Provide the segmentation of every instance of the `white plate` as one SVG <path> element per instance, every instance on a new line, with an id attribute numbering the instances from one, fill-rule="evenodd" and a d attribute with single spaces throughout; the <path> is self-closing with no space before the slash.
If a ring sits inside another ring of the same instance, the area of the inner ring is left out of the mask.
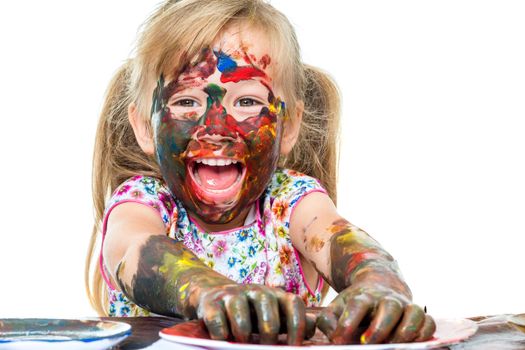
<path id="1" fill-rule="evenodd" d="M 508 317 L 508 321 L 516 325 L 521 327 L 525 327 L 525 314 L 519 314 L 515 315 L 511 315 Z"/>
<path id="2" fill-rule="evenodd" d="M 37 349 L 41 350 L 50 349 L 64 349 L 97 350 L 106 349 L 116 344 L 124 339 L 131 334 L 131 326 L 125 323 L 109 321 L 93 320 L 42 319 L 0 319 L 0 349 Z"/>
<path id="3" fill-rule="evenodd" d="M 436 322 L 437 328 L 433 339 L 425 342 L 394 344 L 350 345 L 307 345 L 299 346 L 277 345 L 268 345 L 237 343 L 225 341 L 219 341 L 197 337 L 174 335 L 170 334 L 170 329 L 176 326 L 160 330 L 159 335 L 164 339 L 179 344 L 199 346 L 214 350 L 233 349 L 256 350 L 303 350 L 308 348 L 318 350 L 387 350 L 410 349 L 414 350 L 429 349 L 434 349 L 458 343 L 467 339 L 476 333 L 478 327 L 475 322 L 467 319 L 438 319 Z M 201 326 L 197 323 L 190 321 L 191 323 L 186 322 L 188 328 L 184 329 L 184 334 L 188 334 L 192 329 L 196 329 Z M 318 338 L 317 334 L 314 338 Z"/>

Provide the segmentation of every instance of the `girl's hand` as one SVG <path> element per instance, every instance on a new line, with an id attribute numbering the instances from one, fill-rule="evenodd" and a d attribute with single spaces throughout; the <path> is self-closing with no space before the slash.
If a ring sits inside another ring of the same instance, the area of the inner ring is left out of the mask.
<path id="1" fill-rule="evenodd" d="M 232 337 L 239 342 L 248 342 L 251 333 L 259 332 L 261 344 L 276 344 L 280 331 L 287 332 L 288 345 L 301 345 L 307 333 L 311 337 L 315 328 L 315 322 L 307 322 L 304 301 L 297 295 L 285 292 L 280 289 L 257 285 L 228 284 L 209 288 L 200 293 L 197 311 L 197 316 L 203 320 L 209 332 L 212 339 L 225 340 Z"/>
<path id="2" fill-rule="evenodd" d="M 317 319 L 317 327 L 335 344 L 347 344 L 359 340 L 362 344 L 377 343 L 388 341 L 392 343 L 402 343 L 416 341 L 424 341 L 431 338 L 436 328 L 434 320 L 423 311 L 419 306 L 412 304 L 407 297 L 389 288 L 378 285 L 369 286 L 363 285 L 353 285 L 343 290 L 321 313 Z M 359 327 L 364 319 L 369 327 L 361 334 L 364 329 Z"/>

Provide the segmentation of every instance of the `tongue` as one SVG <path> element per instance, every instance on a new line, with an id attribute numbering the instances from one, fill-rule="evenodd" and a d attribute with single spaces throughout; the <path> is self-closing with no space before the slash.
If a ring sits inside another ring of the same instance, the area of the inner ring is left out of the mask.
<path id="1" fill-rule="evenodd" d="M 197 172 L 199 177 L 201 181 L 201 184 L 204 188 L 214 190 L 220 190 L 225 189 L 231 186 L 236 180 L 238 176 L 239 172 L 237 166 L 232 164 L 227 166 L 210 166 L 202 164 L 197 165 Z"/>

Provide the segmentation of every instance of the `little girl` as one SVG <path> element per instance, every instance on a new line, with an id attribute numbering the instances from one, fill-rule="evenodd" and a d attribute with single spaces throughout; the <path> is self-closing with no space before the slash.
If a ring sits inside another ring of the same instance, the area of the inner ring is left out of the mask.
<path id="1" fill-rule="evenodd" d="M 289 21 L 279 12 L 262 0 L 184 0 L 165 2 L 145 23 L 136 46 L 136 55 L 123 66 L 110 84 L 97 132 L 94 160 L 94 197 L 98 223 L 94 229 L 85 273 L 88 280 L 91 263 L 97 259 L 96 239 L 101 231 L 102 247 L 92 285 L 88 284 L 90 298 L 99 313 L 120 316 L 157 314 L 203 320 L 212 338 L 245 341 L 257 330 L 263 343 L 275 344 L 280 329 L 288 331 L 288 344 L 301 344 L 306 334 L 305 306 L 320 306 L 326 281 L 340 294 L 318 316 L 317 325 L 334 344 L 345 344 L 359 338 L 362 343 L 422 341 L 430 338 L 435 330 L 434 322 L 420 307 L 411 303 L 411 294 L 391 256 L 370 236 L 341 217 L 335 209 L 336 148 L 339 101 L 336 87 L 324 73 L 301 62 L 297 40 Z M 357 326 L 368 325 L 361 335 Z"/>

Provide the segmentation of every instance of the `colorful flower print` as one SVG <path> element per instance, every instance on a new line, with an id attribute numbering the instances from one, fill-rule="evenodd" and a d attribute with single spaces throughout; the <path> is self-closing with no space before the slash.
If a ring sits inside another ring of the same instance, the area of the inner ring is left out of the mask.
<path id="1" fill-rule="evenodd" d="M 310 289 L 315 293 L 311 294 L 302 274 L 299 260 L 294 250 L 289 233 L 289 222 L 295 206 L 305 195 L 315 191 L 326 192 L 315 179 L 299 173 L 288 170 L 277 170 L 263 194 L 263 198 L 256 207 L 256 220 L 240 228 L 222 232 L 204 232 L 190 219 L 190 215 L 179 200 L 173 197 L 165 185 L 158 179 L 141 176 L 136 176 L 122 184 L 115 192 L 106 206 L 106 213 L 121 201 L 131 200 L 143 203 L 157 210 L 165 225 L 169 237 L 180 241 L 208 266 L 238 283 L 255 283 L 281 288 L 286 291 L 298 294 L 305 301 L 307 306 L 318 306 L 321 301 L 322 282 Z M 148 311 L 139 307 L 121 293 L 109 288 L 109 302 L 108 309 L 111 316 L 138 316 L 149 315 Z"/>

